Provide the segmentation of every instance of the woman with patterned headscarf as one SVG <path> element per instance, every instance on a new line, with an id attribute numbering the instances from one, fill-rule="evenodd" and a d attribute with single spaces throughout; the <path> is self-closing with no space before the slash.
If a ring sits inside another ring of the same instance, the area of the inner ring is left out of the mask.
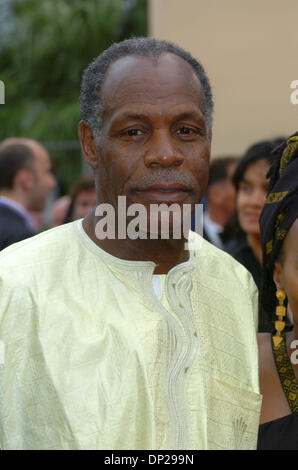
<path id="1" fill-rule="evenodd" d="M 261 296 L 262 306 L 274 322 L 274 334 L 267 333 L 259 334 L 260 362 L 260 387 L 263 398 L 259 436 L 258 449 L 293 449 L 298 450 L 298 131 L 274 151 L 276 159 L 270 171 L 271 178 L 268 196 L 260 220 L 263 257 L 263 278 Z M 291 314 L 293 322 L 293 329 L 285 333 L 285 317 L 287 309 Z"/>

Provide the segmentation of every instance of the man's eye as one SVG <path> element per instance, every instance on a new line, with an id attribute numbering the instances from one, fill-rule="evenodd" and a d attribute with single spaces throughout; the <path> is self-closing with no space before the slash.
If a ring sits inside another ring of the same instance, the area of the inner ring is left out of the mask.
<path id="1" fill-rule="evenodd" d="M 194 129 L 186 127 L 183 127 L 177 130 L 178 134 L 187 135 L 191 135 L 196 133 L 196 131 Z"/>
<path id="2" fill-rule="evenodd" d="M 123 131 L 123 135 L 132 136 L 138 136 L 143 135 L 143 132 L 139 129 L 130 129 L 128 130 L 124 132 Z"/>

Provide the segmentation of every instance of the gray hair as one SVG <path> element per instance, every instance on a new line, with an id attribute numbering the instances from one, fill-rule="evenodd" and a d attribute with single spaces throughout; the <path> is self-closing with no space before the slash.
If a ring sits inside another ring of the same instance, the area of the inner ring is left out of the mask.
<path id="1" fill-rule="evenodd" d="M 88 124 L 92 131 L 95 139 L 99 137 L 102 126 L 104 107 L 101 91 L 108 67 L 116 60 L 129 55 L 134 55 L 143 58 L 149 58 L 155 62 L 163 53 L 172 53 L 183 59 L 190 64 L 200 81 L 203 92 L 202 109 L 205 119 L 208 134 L 212 126 L 213 101 L 211 88 L 208 77 L 202 65 L 188 52 L 176 45 L 170 42 L 147 37 L 135 37 L 112 45 L 90 63 L 83 74 L 81 89 L 80 103 L 81 111 L 81 118 Z"/>

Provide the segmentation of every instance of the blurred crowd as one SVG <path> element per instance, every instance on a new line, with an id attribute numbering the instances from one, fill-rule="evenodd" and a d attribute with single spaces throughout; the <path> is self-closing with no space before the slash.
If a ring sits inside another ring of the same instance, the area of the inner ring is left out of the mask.
<path id="1" fill-rule="evenodd" d="M 57 180 L 53 174 L 50 156 L 46 148 L 39 143 L 31 139 L 21 138 L 9 138 L 0 143 L 0 251 L 12 244 L 34 235 L 41 231 L 85 217 L 96 204 L 95 186 L 93 176 L 82 176 L 75 182 L 69 193 L 58 198 L 51 204 L 50 211 L 49 223 L 45 223 L 45 209 L 50 200 L 50 195 L 57 186 Z"/>

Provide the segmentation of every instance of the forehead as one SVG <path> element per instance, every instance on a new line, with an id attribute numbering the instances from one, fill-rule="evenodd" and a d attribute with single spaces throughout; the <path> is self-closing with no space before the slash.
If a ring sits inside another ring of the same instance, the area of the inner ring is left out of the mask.
<path id="1" fill-rule="evenodd" d="M 148 58 L 143 58 L 132 56 L 126 56 L 114 62 L 108 70 L 102 89 L 102 96 L 106 112 L 116 110 L 128 104 L 146 103 L 157 106 L 168 100 L 172 105 L 176 104 L 192 103 L 200 109 L 202 102 L 202 87 L 200 81 L 192 67 L 183 59 L 173 54 L 164 53 L 155 62 Z"/>
<path id="2" fill-rule="evenodd" d="M 237 164 L 236 160 L 235 162 L 231 162 L 227 167 L 227 171 L 228 179 L 231 179 L 235 171 Z"/>
<path id="3" fill-rule="evenodd" d="M 245 171 L 243 179 L 250 180 L 255 180 L 257 181 L 262 180 L 266 180 L 266 176 L 270 166 L 269 162 L 265 159 L 261 159 L 251 164 L 250 164 Z"/>
<path id="4" fill-rule="evenodd" d="M 78 193 L 76 197 L 76 199 L 81 198 L 91 198 L 96 197 L 96 193 L 95 189 L 92 188 L 88 189 L 81 189 Z"/>

